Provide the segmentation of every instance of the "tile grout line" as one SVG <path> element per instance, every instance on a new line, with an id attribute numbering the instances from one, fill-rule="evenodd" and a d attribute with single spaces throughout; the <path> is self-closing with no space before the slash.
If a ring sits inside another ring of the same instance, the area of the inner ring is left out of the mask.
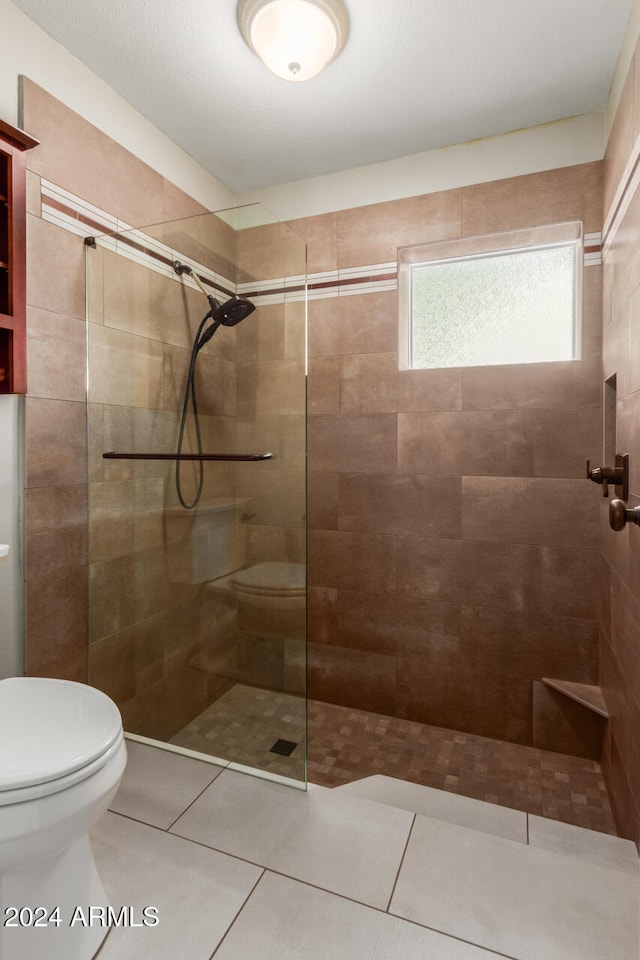
<path id="1" fill-rule="evenodd" d="M 413 830 L 417 817 L 417 813 L 414 813 L 401 858 L 388 902 L 385 913 L 389 913 L 391 904 L 399 878 Z"/>
<path id="2" fill-rule="evenodd" d="M 325 888 L 312 883 L 266 867 L 265 871 L 311 888 L 364 908 L 421 929 L 430 931 L 451 940 L 471 946 L 495 956 L 508 960 L 521 960 L 521 958 L 509 955 L 469 940 L 464 939 L 446 931 L 394 913 Z"/>
<path id="3" fill-rule="evenodd" d="M 259 868 L 265 871 L 303 885 L 310 887 L 319 891 L 376 911 L 383 914 L 394 916 L 388 913 L 386 909 L 341 893 L 308 880 L 289 874 L 270 866 L 266 866 L 262 863 L 231 853 L 227 850 L 211 846 L 199 840 L 183 836 L 177 833 L 168 834 L 184 841 L 215 852 L 221 855 L 226 856 Z M 414 921 L 406 920 L 420 926 L 425 926 Z M 162 832 L 167 832 L 160 828 L 154 828 Z M 144 825 L 143 821 L 137 821 Z"/>
<path id="4" fill-rule="evenodd" d="M 223 767 L 219 773 L 215 776 L 213 778 L 181 812 L 170 824 L 166 829 L 165 832 L 170 832 L 178 821 L 193 805 L 212 785 L 224 771 Z"/>
<path id="5" fill-rule="evenodd" d="M 270 869 L 262 864 L 229 852 L 226 850 L 214 847 L 201 841 L 184 836 L 178 833 L 169 832 L 173 825 L 169 828 L 165 828 L 113 810 L 108 810 L 107 812 L 119 817 L 126 819 L 186 843 L 193 844 L 216 853 L 222 856 L 225 856 L 264 870 Z M 292 877 L 289 879 L 297 879 Z"/>
<path id="6" fill-rule="evenodd" d="M 113 929 L 113 926 L 110 926 L 98 949 L 91 960 L 98 960 L 101 953 L 106 949 L 108 941 Z"/>
<path id="7" fill-rule="evenodd" d="M 125 819 L 135 823 L 138 823 L 144 826 L 157 831 L 166 833 L 168 828 L 166 828 L 152 824 L 131 815 L 122 813 L 111 808 L 108 808 L 106 813 Z M 97 823 L 101 823 L 99 819 Z"/>
<path id="8" fill-rule="evenodd" d="M 213 960 L 213 958 L 220 948 L 233 927 L 261 881 L 267 872 L 265 867 L 251 889 L 231 922 L 219 942 L 214 949 L 209 958 L 209 960 Z"/>
<path id="9" fill-rule="evenodd" d="M 259 883 L 268 872 L 275 875 L 345 901 L 393 918 L 425 930 L 431 931 L 454 941 L 470 945 L 506 960 L 519 960 L 514 957 L 462 938 L 448 932 L 390 912 L 388 908 L 385 909 L 324 887 L 310 881 L 293 876 L 271 867 L 266 867 L 262 864 L 188 837 L 175 833 L 169 833 L 167 828 L 160 827 L 110 809 L 111 814 L 131 821 L 187 843 L 191 843 L 218 854 L 258 868 L 262 872 L 222 939 L 208 959 L 213 958 Z M 416 813 L 405 846 L 405 853 L 417 815 Z M 402 864 L 402 860 L 397 872 L 399 874 Z M 389 905 L 393 896 L 392 892 Z"/>
<path id="10" fill-rule="evenodd" d="M 415 927 L 435 933 L 450 940 L 472 946 L 504 960 L 522 960 L 520 958 L 501 952 L 473 941 L 467 940 L 443 930 L 397 914 L 391 913 L 384 909 L 326 888 L 313 883 L 287 874 L 272 868 L 266 867 L 261 878 L 267 874 L 278 876 L 325 894 L 367 909 L 372 910 L 381 915 L 395 919 Z"/>

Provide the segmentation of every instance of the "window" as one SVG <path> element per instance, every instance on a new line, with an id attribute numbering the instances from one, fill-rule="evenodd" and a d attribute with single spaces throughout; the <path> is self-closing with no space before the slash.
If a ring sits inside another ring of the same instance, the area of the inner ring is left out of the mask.
<path id="1" fill-rule="evenodd" d="M 401 366 L 417 369 L 579 360 L 579 329 L 582 246 L 581 224 L 563 224 L 525 231 L 403 248 L 399 260 L 401 319 Z"/>

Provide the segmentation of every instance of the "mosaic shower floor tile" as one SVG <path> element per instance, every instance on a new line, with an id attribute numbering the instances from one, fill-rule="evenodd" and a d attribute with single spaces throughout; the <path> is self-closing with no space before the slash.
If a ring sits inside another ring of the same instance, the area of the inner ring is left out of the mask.
<path id="1" fill-rule="evenodd" d="M 328 786 L 336 786 L 375 774 L 381 774 L 509 807 L 605 833 L 615 834 L 616 830 L 601 769 L 598 762 L 525 746 L 316 701 L 309 701 L 309 780 Z"/>
<path id="2" fill-rule="evenodd" d="M 610 834 L 617 833 L 600 765 L 594 761 L 312 700 L 308 701 L 308 780 L 331 788 L 378 773 Z M 173 738 L 171 742 L 199 752 L 297 779 L 304 778 L 305 701 L 302 697 L 236 684 Z M 281 739 L 296 744 L 288 757 L 277 744 Z"/>
<path id="3" fill-rule="evenodd" d="M 303 780 L 305 767 L 305 701 L 303 697 L 236 684 L 171 739 L 171 743 L 202 753 L 268 771 L 281 776 Z M 285 753 L 279 741 L 288 741 L 290 753 Z"/>

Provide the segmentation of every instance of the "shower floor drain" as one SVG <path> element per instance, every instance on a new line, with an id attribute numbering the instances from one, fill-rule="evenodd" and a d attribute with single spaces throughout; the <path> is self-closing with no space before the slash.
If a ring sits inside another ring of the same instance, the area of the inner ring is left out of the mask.
<path id="1" fill-rule="evenodd" d="M 270 749 L 270 752 L 285 756 L 290 756 L 298 744 L 295 742 L 284 739 L 278 739 Z"/>

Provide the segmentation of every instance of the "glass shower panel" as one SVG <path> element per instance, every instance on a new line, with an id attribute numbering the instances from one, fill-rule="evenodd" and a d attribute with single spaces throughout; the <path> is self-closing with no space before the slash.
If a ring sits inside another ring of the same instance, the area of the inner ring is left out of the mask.
<path id="1" fill-rule="evenodd" d="M 90 485 L 90 682 L 106 692 L 119 704 L 128 734 L 301 785 L 306 782 L 306 251 L 302 240 L 256 205 L 99 237 L 87 251 Z M 215 311 L 235 296 L 249 300 L 256 309 L 242 319 Z M 182 459 L 177 459 L 178 439 L 184 419 Z"/>

